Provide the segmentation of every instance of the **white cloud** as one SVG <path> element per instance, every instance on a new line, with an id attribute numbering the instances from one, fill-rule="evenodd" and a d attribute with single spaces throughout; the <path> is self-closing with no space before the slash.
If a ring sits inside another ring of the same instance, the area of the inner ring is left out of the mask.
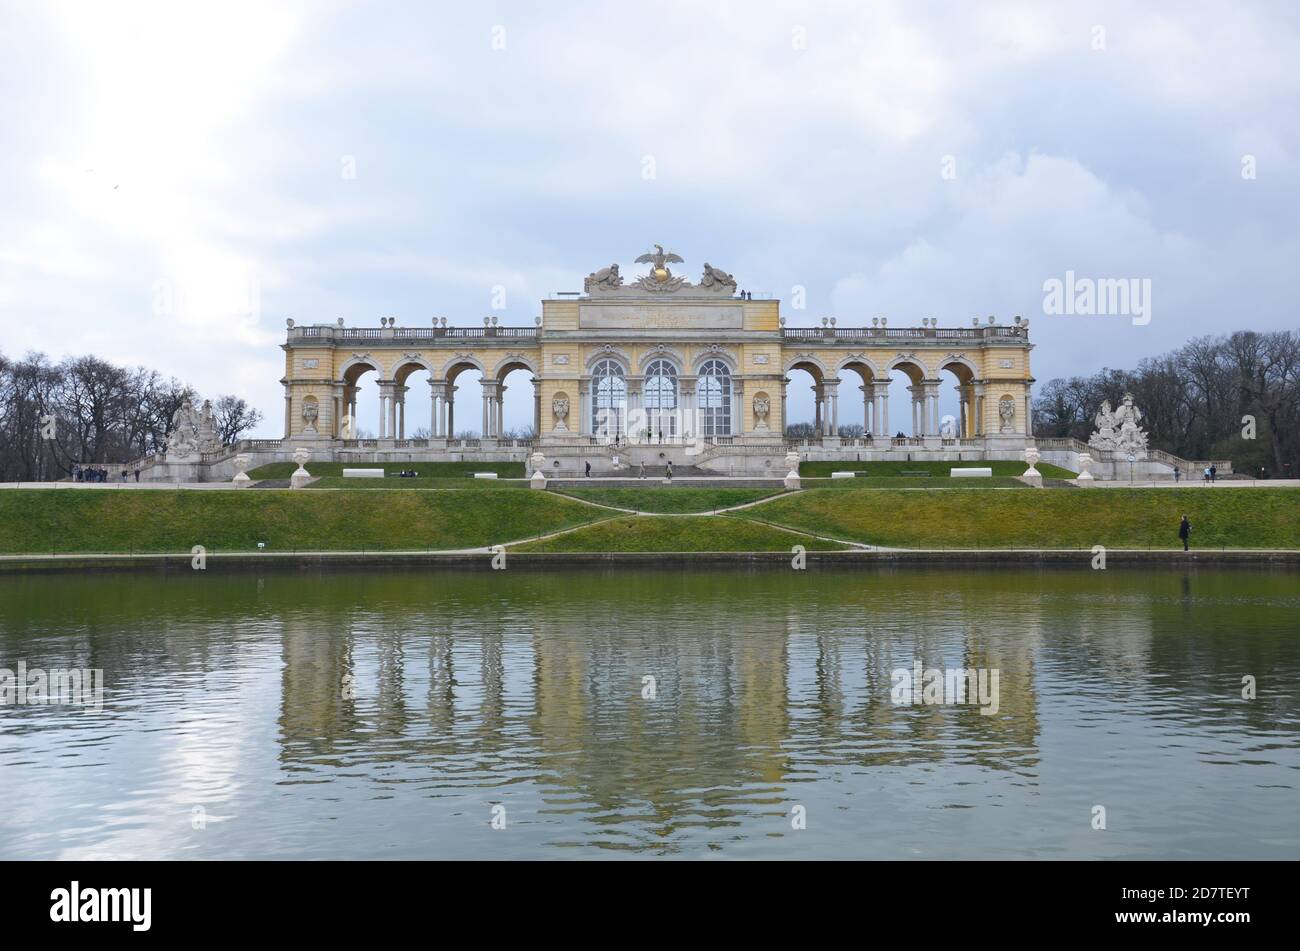
<path id="1" fill-rule="evenodd" d="M 576 287 L 589 269 L 633 257 L 652 239 L 735 272 L 745 287 L 786 297 L 794 283 L 808 287 L 809 310 L 788 315 L 796 325 L 833 312 L 848 325 L 880 313 L 966 324 L 973 315 L 1023 313 L 1033 318 L 1038 378 L 1131 362 L 1195 335 L 1240 326 L 1294 325 L 1288 277 L 1294 250 L 1297 79 L 1295 14 L 1205 2 L 1166 10 L 1103 2 L 1085 10 L 1026 2 L 953 6 L 665 2 L 634 12 L 592 5 L 436 9 L 423 5 L 269 4 L 11 5 L 0 41 L 0 80 L 12 93 L 0 106 L 11 173 L 0 180 L 0 348 L 98 353 L 186 377 L 208 394 L 236 388 L 268 412 L 267 434 L 280 430 L 279 342 L 284 320 L 368 322 L 391 313 L 416 326 L 444 314 L 465 325 L 482 320 L 493 284 L 508 288 L 507 323 L 530 324 L 545 293 Z M 1104 276 L 1151 276 L 1155 317 L 1146 329 L 1038 316 L 1042 281 L 1067 269 Z M 515 386 L 508 409 L 513 425 L 531 419 L 531 401 Z M 1243 152 L 1259 155 L 1260 179 L 1244 185 L 1238 170 Z M 180 305 L 154 312 L 158 284 L 179 290 Z M 942 156 L 955 156 L 957 180 L 940 178 Z M 655 156 L 657 178 L 641 178 L 643 155 Z M 491 49 L 492 29 L 505 26 L 506 49 Z M 1091 49 L 1094 26 L 1105 27 L 1106 50 Z M 339 174 L 344 155 L 356 158 L 356 179 Z"/>

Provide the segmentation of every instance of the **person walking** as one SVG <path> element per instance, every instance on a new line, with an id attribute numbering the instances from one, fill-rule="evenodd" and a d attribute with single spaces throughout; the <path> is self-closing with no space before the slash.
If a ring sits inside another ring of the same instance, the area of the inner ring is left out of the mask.
<path id="1" fill-rule="evenodd" d="M 667 464 L 666 472 L 666 476 L 667 480 L 671 481 L 673 473 L 671 460 Z"/>
<path id="2" fill-rule="evenodd" d="M 1189 539 L 1191 527 L 1188 517 L 1184 514 L 1179 525 L 1178 534 L 1183 543 L 1185 552 L 1189 550 Z"/>
<path id="3" fill-rule="evenodd" d="M 1173 476 L 1174 474 L 1174 480 L 1177 484 L 1180 481 L 1181 471 L 1179 467 L 1175 466 Z"/>
<path id="4" fill-rule="evenodd" d="M 1204 481 L 1208 484 L 1210 480 L 1210 467 L 1206 466 L 1203 473 Z"/>
<path id="5" fill-rule="evenodd" d="M 1211 465 L 1209 468 L 1210 475 L 1210 479 L 1211 483 L 1217 482 L 1217 465 Z"/>
<path id="6" fill-rule="evenodd" d="M 585 462 L 585 476 L 590 479 L 591 471 L 591 465 L 589 461 Z"/>

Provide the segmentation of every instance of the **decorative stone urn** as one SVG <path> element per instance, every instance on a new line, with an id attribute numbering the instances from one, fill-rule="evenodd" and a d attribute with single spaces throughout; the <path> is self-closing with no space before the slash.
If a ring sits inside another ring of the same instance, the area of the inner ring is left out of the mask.
<path id="1" fill-rule="evenodd" d="M 298 466 L 297 470 L 291 475 L 290 484 L 291 488 L 296 489 L 303 488 L 311 478 L 310 474 L 305 468 L 305 464 L 310 458 L 310 451 L 300 448 L 293 453 L 293 460 Z"/>
<path id="2" fill-rule="evenodd" d="M 547 486 L 547 478 L 544 471 L 545 459 L 544 454 L 539 451 L 534 451 L 529 458 L 529 465 L 533 470 L 533 474 L 530 479 L 530 487 L 534 489 L 544 490 Z"/>
<path id="3" fill-rule="evenodd" d="M 1091 474 L 1090 470 L 1093 460 L 1089 453 L 1081 453 L 1078 458 L 1079 473 L 1075 481 L 1079 483 L 1087 483 L 1095 481 L 1095 477 Z"/>
<path id="4" fill-rule="evenodd" d="M 786 454 L 785 463 L 789 470 L 784 481 L 784 485 L 787 490 L 799 489 L 801 486 L 801 481 L 798 469 L 800 458 L 797 452 L 791 451 Z"/>
<path id="5" fill-rule="evenodd" d="M 246 470 L 251 462 L 251 458 L 242 453 L 235 456 L 232 462 L 237 472 L 232 479 L 232 483 L 239 488 L 247 488 L 252 482 L 251 478 L 246 474 Z"/>
<path id="6" fill-rule="evenodd" d="M 1042 475 L 1036 468 L 1036 464 L 1040 459 L 1040 455 L 1038 451 L 1035 447 L 1029 447 L 1024 450 L 1024 457 L 1028 467 L 1021 477 L 1021 480 L 1038 487 L 1042 487 Z"/>

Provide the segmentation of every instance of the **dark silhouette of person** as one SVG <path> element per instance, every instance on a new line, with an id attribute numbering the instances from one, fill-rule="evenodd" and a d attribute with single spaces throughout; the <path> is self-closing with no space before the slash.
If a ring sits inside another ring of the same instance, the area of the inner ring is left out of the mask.
<path id="1" fill-rule="evenodd" d="M 585 476 L 589 478 L 591 474 L 591 465 L 589 461 L 585 462 Z"/>
<path id="2" fill-rule="evenodd" d="M 1182 540 L 1184 547 L 1184 551 L 1190 550 L 1188 545 L 1191 527 L 1188 517 L 1184 514 L 1180 523 L 1178 531 L 1178 537 Z"/>

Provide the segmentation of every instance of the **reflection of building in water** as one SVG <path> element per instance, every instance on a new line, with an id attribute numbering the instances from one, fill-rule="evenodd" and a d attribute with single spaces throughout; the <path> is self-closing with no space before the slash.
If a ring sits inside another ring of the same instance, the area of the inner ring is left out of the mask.
<path id="1" fill-rule="evenodd" d="M 355 676 L 352 658 L 352 637 L 346 625 L 340 627 L 338 615 L 322 614 L 312 617 L 296 611 L 281 617 L 281 651 L 282 657 L 280 730 L 286 747 L 281 755 L 288 758 L 332 751 L 337 740 L 353 731 L 358 724 L 354 702 L 349 695 Z M 290 748 L 300 751 L 291 755 Z"/>
<path id="2" fill-rule="evenodd" d="M 784 775 L 782 742 L 787 732 L 783 625 L 768 618 L 764 630 L 740 630 L 734 622 L 721 629 L 669 630 L 628 631 L 626 623 L 614 633 L 573 636 L 572 619 L 556 622 L 539 617 L 534 634 L 535 672 L 534 736 L 545 752 L 537 765 L 551 773 L 558 785 L 578 787 L 602 809 L 621 809 L 633 804 L 652 809 L 658 821 L 669 822 L 678 815 L 698 816 L 701 799 L 716 799 L 717 816 L 724 819 L 730 791 L 743 784 L 780 781 Z M 646 676 L 653 677 L 656 699 L 642 699 Z M 701 608 L 700 618 L 724 617 Z"/>

